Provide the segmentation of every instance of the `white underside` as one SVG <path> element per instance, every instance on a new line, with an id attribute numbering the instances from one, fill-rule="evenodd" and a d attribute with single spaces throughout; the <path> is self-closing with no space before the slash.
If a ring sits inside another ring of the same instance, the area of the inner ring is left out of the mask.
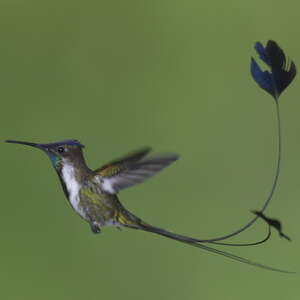
<path id="1" fill-rule="evenodd" d="M 63 164 L 62 173 L 62 177 L 65 183 L 67 190 L 69 194 L 69 200 L 72 206 L 77 213 L 83 217 L 85 217 L 85 213 L 80 205 L 80 201 L 79 192 L 81 187 L 75 177 L 74 167 L 70 164 Z"/>
<path id="2" fill-rule="evenodd" d="M 81 186 L 75 177 L 75 171 L 73 165 L 69 163 L 64 162 L 63 164 L 62 171 L 62 178 L 65 182 L 66 188 L 69 194 L 69 200 L 74 210 L 81 216 L 85 219 L 87 219 L 86 213 L 80 204 L 80 198 L 79 194 L 81 187 Z M 121 224 L 117 222 L 114 220 L 108 220 L 103 224 L 98 224 L 97 222 L 95 223 L 102 226 L 100 227 L 107 226 L 114 226 L 121 227 Z M 114 193 L 115 192 L 111 184 L 108 180 L 103 182 L 101 183 L 103 184 L 107 183 L 105 187 L 107 188 L 104 190 L 110 193 Z M 100 181 L 96 183 L 100 184 Z"/>

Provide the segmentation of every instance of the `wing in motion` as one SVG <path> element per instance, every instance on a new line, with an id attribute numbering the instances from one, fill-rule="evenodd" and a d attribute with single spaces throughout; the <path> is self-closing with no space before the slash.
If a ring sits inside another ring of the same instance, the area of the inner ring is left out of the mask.
<path id="1" fill-rule="evenodd" d="M 116 194 L 122 189 L 141 183 L 161 170 L 178 159 L 180 157 L 175 154 L 171 154 L 153 157 L 147 159 L 143 158 L 150 152 L 150 148 L 143 148 L 124 157 L 107 164 L 100 168 L 94 171 L 96 179 L 101 182 L 102 188 L 105 192 L 112 194 Z"/>

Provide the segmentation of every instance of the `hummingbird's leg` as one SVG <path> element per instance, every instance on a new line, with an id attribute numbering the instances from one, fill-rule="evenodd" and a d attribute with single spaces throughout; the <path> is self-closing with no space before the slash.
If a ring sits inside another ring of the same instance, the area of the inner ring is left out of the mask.
<path id="1" fill-rule="evenodd" d="M 99 225 L 99 224 L 94 221 L 95 222 L 91 222 L 90 225 L 92 232 L 96 234 L 99 233 L 101 233 L 101 229 Z"/>

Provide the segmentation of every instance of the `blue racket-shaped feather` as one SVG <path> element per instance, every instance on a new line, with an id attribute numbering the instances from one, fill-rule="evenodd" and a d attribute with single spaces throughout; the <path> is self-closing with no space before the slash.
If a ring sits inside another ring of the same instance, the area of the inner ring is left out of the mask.
<path id="1" fill-rule="evenodd" d="M 255 43 L 255 48 L 261 60 L 265 63 L 270 67 L 270 71 L 263 71 L 254 59 L 253 57 L 251 60 L 251 72 L 252 76 L 259 86 L 273 96 L 276 101 L 277 101 L 280 95 L 287 87 L 293 80 L 296 75 L 296 67 L 293 61 L 289 60 L 285 55 L 283 51 L 277 44 L 275 41 L 269 40 L 265 48 L 260 42 Z"/>

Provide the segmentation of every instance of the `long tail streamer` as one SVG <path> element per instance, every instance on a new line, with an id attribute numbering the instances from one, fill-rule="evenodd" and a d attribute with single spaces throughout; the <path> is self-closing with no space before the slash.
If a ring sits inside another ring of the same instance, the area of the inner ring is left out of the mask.
<path id="1" fill-rule="evenodd" d="M 275 100 L 277 124 L 278 140 L 278 146 L 276 170 L 272 186 L 269 194 L 263 206 L 260 211 L 263 213 L 266 209 L 270 202 L 276 189 L 280 172 L 281 158 L 282 147 L 281 128 L 279 97 L 284 90 L 288 87 L 295 77 L 297 72 L 294 62 L 288 59 L 281 48 L 277 44 L 275 41 L 269 40 L 265 48 L 260 42 L 255 43 L 255 48 L 260 58 L 270 69 L 263 72 L 253 57 L 251 60 L 251 73 L 253 78 L 261 88 L 268 92 Z M 237 235 L 252 226 L 256 222 L 259 217 L 255 215 L 248 223 L 232 233 L 219 237 L 201 240 L 203 242 L 225 245 L 219 242 Z M 225 244 L 228 245 L 232 244 Z"/>

